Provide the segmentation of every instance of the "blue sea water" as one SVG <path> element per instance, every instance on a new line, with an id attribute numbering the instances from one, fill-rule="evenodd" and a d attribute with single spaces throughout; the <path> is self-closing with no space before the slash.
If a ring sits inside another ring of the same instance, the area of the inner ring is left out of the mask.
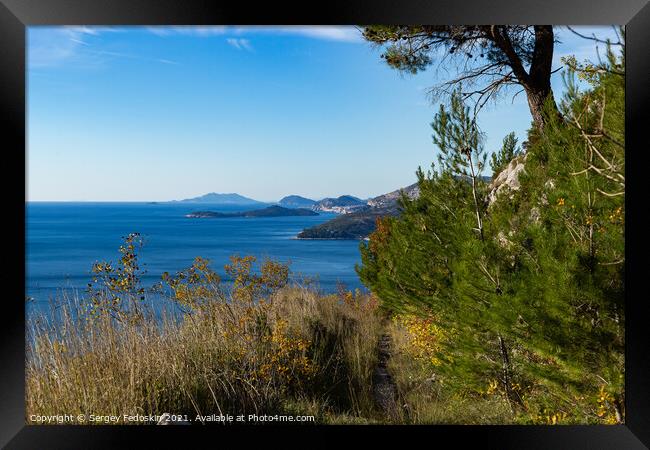
<path id="1" fill-rule="evenodd" d="M 90 279 L 92 264 L 97 261 L 118 261 L 122 237 L 133 232 L 140 232 L 146 243 L 139 253 L 140 262 L 146 271 L 142 284 L 150 286 L 159 281 L 163 272 L 173 273 L 188 267 L 197 255 L 209 259 L 214 270 L 224 276 L 223 266 L 233 254 L 268 257 L 289 263 L 294 279 L 308 277 L 316 280 L 320 289 L 326 292 L 336 292 L 338 282 L 350 289 L 363 288 L 353 267 L 360 262 L 359 242 L 343 240 L 299 240 L 294 237 L 303 229 L 329 220 L 333 214 L 303 217 L 246 218 L 214 218 L 194 219 L 183 217 L 188 213 L 199 210 L 227 212 L 255 209 L 254 207 L 214 206 L 202 204 L 172 203 L 84 203 L 28 202 L 26 206 L 26 296 L 33 299 L 30 303 L 37 305 L 47 303 L 51 298 L 61 295 L 62 290 L 82 294 Z"/>

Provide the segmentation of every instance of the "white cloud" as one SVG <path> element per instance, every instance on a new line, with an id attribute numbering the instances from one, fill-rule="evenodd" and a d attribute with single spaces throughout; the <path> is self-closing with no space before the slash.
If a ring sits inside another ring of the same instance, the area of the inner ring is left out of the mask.
<path id="1" fill-rule="evenodd" d="M 70 40 L 73 42 L 86 46 L 91 45 L 86 42 L 79 39 L 73 38 L 71 36 Z"/>
<path id="2" fill-rule="evenodd" d="M 119 33 L 124 31 L 128 28 L 122 27 L 123 28 L 118 28 L 110 26 L 63 26 L 63 28 L 75 33 L 96 36 L 106 33 Z"/>
<path id="3" fill-rule="evenodd" d="M 176 62 L 166 59 L 149 58 L 131 54 L 106 50 L 102 43 L 101 35 L 110 32 L 119 32 L 125 30 L 109 27 L 68 26 L 56 27 L 36 27 L 28 27 L 27 58 L 29 68 L 34 69 L 60 66 L 73 62 L 79 66 L 86 67 L 97 67 L 106 64 L 110 59 L 121 58 L 135 59 L 158 62 L 166 64 L 177 64 Z"/>
<path id="4" fill-rule="evenodd" d="M 250 40 L 242 36 L 257 35 L 283 35 L 308 37 L 314 39 L 341 42 L 363 42 L 359 30 L 352 26 L 304 26 L 163 26 L 129 27 L 91 26 L 29 27 L 28 58 L 29 67 L 36 68 L 59 66 L 73 61 L 86 66 L 99 66 L 107 62 L 107 58 L 123 57 L 136 58 L 136 56 L 112 54 L 101 49 L 102 34 L 120 32 L 140 29 L 161 37 L 177 35 L 201 37 L 226 36 L 228 44 L 240 50 L 253 51 Z M 164 63 L 175 63 L 167 60 L 150 59 Z"/>
<path id="5" fill-rule="evenodd" d="M 66 61 L 68 61 L 76 57 L 81 46 L 88 46 L 88 42 L 83 37 L 84 35 L 88 36 L 92 33 L 85 32 L 77 27 L 67 27 L 47 28 L 36 27 L 28 29 L 28 50 L 27 54 L 29 67 L 45 67 L 54 66 Z"/>
<path id="6" fill-rule="evenodd" d="M 98 35 L 100 32 L 100 30 L 96 28 L 91 28 L 87 26 L 67 26 L 63 28 L 72 34 L 83 35 L 83 34 L 92 35 Z"/>
<path id="7" fill-rule="evenodd" d="M 248 39 L 240 38 L 227 38 L 226 41 L 228 44 L 234 47 L 239 50 L 243 50 L 252 51 L 252 45 L 251 47 L 250 42 Z"/>
<path id="8" fill-rule="evenodd" d="M 209 36 L 222 35 L 227 32 L 228 27 L 224 26 L 150 26 L 145 29 L 154 34 L 160 36 L 179 35 L 198 36 L 205 37 Z"/>
<path id="9" fill-rule="evenodd" d="M 347 42 L 361 42 L 362 39 L 360 31 L 354 27 L 350 26 L 285 26 L 277 28 L 277 33 L 286 34 L 300 35 L 318 39 Z"/>
<path id="10" fill-rule="evenodd" d="M 150 32 L 159 36 L 182 35 L 204 37 L 227 35 L 266 34 L 277 34 L 303 36 L 323 40 L 346 42 L 362 42 L 361 33 L 354 26 L 304 26 L 299 26 L 170 26 L 166 26 L 146 27 Z"/>

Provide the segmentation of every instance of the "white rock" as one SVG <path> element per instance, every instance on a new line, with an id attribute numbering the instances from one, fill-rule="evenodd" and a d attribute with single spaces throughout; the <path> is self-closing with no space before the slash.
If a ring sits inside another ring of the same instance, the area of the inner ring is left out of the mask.
<path id="1" fill-rule="evenodd" d="M 523 158 L 519 157 L 514 158 L 493 180 L 491 184 L 491 188 L 487 198 L 490 206 L 502 192 L 511 191 L 515 191 L 520 188 L 519 175 L 523 172 L 525 172 L 525 167 L 526 155 Z"/>

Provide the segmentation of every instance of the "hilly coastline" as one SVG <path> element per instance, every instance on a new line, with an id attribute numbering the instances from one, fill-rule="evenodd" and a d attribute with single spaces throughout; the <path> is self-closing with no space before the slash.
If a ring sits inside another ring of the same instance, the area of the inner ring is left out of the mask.
<path id="1" fill-rule="evenodd" d="M 377 218 L 387 216 L 395 216 L 399 215 L 398 201 L 402 193 L 411 199 L 419 196 L 419 189 L 417 183 L 371 199 L 358 206 L 356 211 L 341 215 L 321 224 L 306 229 L 297 235 L 297 239 L 365 239 L 375 230 Z"/>
<path id="2" fill-rule="evenodd" d="M 297 239 L 332 239 L 355 240 L 365 239 L 375 230 L 377 218 L 400 215 L 398 201 L 402 194 L 412 199 L 419 195 L 419 189 L 416 183 L 373 198 L 365 200 L 349 195 L 345 195 L 314 200 L 298 195 L 291 195 L 284 197 L 275 204 L 264 208 L 235 212 L 222 212 L 207 210 L 202 210 L 189 213 L 184 217 L 193 218 L 233 218 L 237 217 L 252 218 L 301 216 L 317 216 L 321 212 L 338 214 L 334 218 L 318 225 L 303 230 L 297 235 Z M 210 193 L 202 196 L 178 201 L 185 203 L 197 203 L 215 205 L 240 205 L 265 206 L 269 204 L 234 193 L 226 194 Z"/>
<path id="3" fill-rule="evenodd" d="M 367 202 L 351 195 L 343 195 L 337 198 L 325 198 L 315 203 L 312 207 L 313 211 L 332 212 L 340 214 L 348 214 L 368 207 Z"/>
<path id="4" fill-rule="evenodd" d="M 365 210 L 341 215 L 319 225 L 305 229 L 297 235 L 297 239 L 326 239 L 359 240 L 367 238 L 376 228 L 376 220 L 380 217 L 398 215 L 397 210 L 386 209 L 382 208 L 368 208 Z"/>

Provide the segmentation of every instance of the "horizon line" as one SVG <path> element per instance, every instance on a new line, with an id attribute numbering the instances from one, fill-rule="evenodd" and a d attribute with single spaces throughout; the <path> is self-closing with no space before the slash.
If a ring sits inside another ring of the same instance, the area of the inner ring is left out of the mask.
<path id="1" fill-rule="evenodd" d="M 343 196 L 352 196 L 363 200 L 370 199 L 401 189 L 405 188 L 418 182 L 417 182 L 376 195 L 366 196 L 361 196 L 347 193 L 338 195 L 312 197 L 308 197 L 300 194 L 287 194 L 276 200 L 261 200 L 242 194 L 235 192 L 208 192 L 204 194 L 200 194 L 196 196 L 183 199 L 161 200 L 76 200 L 51 200 L 25 199 L 26 203 L 32 202 L 51 203 L 148 203 L 155 202 L 160 203 L 183 202 L 195 198 L 211 194 L 226 195 L 238 195 L 257 202 L 270 204 L 277 203 L 283 198 L 290 196 L 298 196 L 315 201 L 319 201 L 328 198 L 337 198 Z"/>

